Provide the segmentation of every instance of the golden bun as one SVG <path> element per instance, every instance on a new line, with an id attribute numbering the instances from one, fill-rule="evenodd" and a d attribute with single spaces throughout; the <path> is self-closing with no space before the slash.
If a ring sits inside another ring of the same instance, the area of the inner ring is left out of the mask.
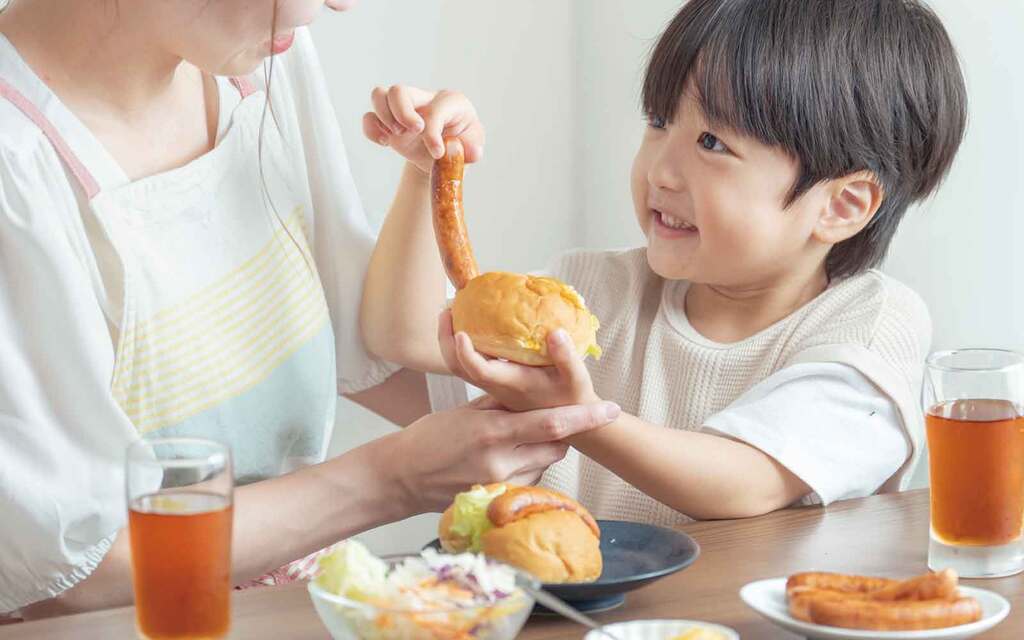
<path id="1" fill-rule="evenodd" d="M 601 575 L 603 562 L 599 547 L 599 540 L 576 513 L 560 510 L 553 510 L 535 514 L 489 531 L 482 538 L 482 550 L 485 555 L 526 571 L 544 583 L 592 582 Z"/>
<path id="2" fill-rule="evenodd" d="M 524 570 L 545 583 L 588 582 L 596 580 L 602 572 L 603 562 L 600 550 L 600 531 L 596 522 L 588 511 L 576 501 L 558 492 L 538 487 L 525 487 L 506 484 L 506 491 L 492 500 L 487 509 L 487 517 L 493 527 L 480 537 L 482 552 L 487 556 Z M 455 553 L 469 550 L 470 540 L 451 531 L 455 513 L 451 505 L 442 515 L 439 525 L 439 537 L 444 550 Z M 488 491 L 493 491 L 503 483 L 487 485 Z"/>
<path id="3" fill-rule="evenodd" d="M 478 352 L 532 366 L 551 366 L 546 340 L 549 332 L 562 328 L 569 334 L 579 354 L 601 356 L 595 337 L 600 322 L 587 309 L 581 296 L 571 287 L 554 278 L 504 272 L 490 272 L 475 277 L 456 293 L 452 309 L 454 332 L 467 332 Z"/>

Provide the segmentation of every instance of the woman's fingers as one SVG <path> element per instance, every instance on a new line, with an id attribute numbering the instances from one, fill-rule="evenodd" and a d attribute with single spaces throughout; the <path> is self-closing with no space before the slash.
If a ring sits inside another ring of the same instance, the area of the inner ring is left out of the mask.
<path id="1" fill-rule="evenodd" d="M 606 425 L 617 418 L 621 411 L 617 404 L 610 402 L 600 402 L 584 405 L 574 405 L 515 414 L 514 426 L 508 430 L 508 439 L 518 444 L 541 443 L 559 440 Z"/>
<path id="2" fill-rule="evenodd" d="M 563 442 L 543 443 L 519 446 L 516 450 L 517 461 L 520 466 L 513 476 L 527 476 L 537 473 L 541 473 L 548 467 L 564 458 L 570 445 Z"/>

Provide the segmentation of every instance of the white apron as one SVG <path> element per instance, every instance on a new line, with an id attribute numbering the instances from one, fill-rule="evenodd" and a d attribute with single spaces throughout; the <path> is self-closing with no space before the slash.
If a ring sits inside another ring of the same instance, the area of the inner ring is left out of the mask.
<path id="1" fill-rule="evenodd" d="M 126 184 L 110 185 L 76 157 L 65 139 L 81 132 L 59 130 L 15 88 L 0 77 L 0 98 L 9 100 L 42 129 L 89 200 L 83 213 L 96 253 L 118 265 L 122 277 L 98 283 L 117 353 L 110 392 L 142 437 L 194 436 L 216 440 L 231 446 L 237 483 L 242 484 L 276 476 L 323 459 L 334 419 L 337 395 L 334 338 L 323 291 L 309 248 L 310 198 L 304 163 L 289 160 L 290 151 L 268 115 L 263 134 L 263 165 L 261 173 L 258 144 L 265 94 L 252 92 L 249 82 L 233 80 L 243 97 L 230 116 L 230 126 L 213 150 L 182 167 Z M 76 142 L 96 145 L 93 139 Z"/>

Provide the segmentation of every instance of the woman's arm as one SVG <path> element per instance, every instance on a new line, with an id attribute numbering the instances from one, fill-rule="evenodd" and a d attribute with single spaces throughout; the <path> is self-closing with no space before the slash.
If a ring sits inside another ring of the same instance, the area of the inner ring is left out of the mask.
<path id="1" fill-rule="evenodd" d="M 394 465 L 387 463 L 387 438 L 350 451 L 333 460 L 280 477 L 237 488 L 234 494 L 234 514 L 232 552 L 233 583 L 237 584 L 254 578 L 312 552 L 367 529 L 411 515 L 413 510 L 393 477 Z M 55 598 L 26 607 L 22 612 L 26 618 L 46 617 L 132 604 L 133 600 L 128 529 L 122 529 L 103 561 L 87 579 Z"/>
<path id="2" fill-rule="evenodd" d="M 371 388 L 345 396 L 350 400 L 399 426 L 405 427 L 429 413 L 431 409 L 425 376 L 422 372 L 406 369 L 401 369 L 390 377 L 386 381 Z"/>
<path id="3" fill-rule="evenodd" d="M 233 578 L 237 583 L 251 579 L 354 534 L 419 513 L 441 510 L 453 495 L 474 484 L 508 480 L 519 484 L 535 482 L 547 467 L 565 456 L 565 438 L 606 424 L 618 417 L 619 408 L 611 402 L 516 413 L 501 411 L 487 398 L 478 403 L 450 411 L 430 414 L 405 429 L 369 443 L 326 462 L 283 476 L 238 488 L 234 495 Z M 85 580 L 55 598 L 22 609 L 26 617 L 41 617 L 130 604 L 132 600 L 129 543 L 123 529 L 100 566 Z"/>

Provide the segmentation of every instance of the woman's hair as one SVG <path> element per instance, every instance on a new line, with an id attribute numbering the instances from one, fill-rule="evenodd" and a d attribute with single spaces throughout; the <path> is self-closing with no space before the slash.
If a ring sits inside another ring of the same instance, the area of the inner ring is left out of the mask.
<path id="1" fill-rule="evenodd" d="M 265 95 L 263 109 L 261 115 L 257 142 L 258 166 L 261 191 L 278 223 L 297 250 L 311 272 L 315 273 L 316 269 L 306 251 L 291 231 L 274 202 L 266 181 L 264 165 L 263 145 L 267 129 L 268 115 L 275 126 L 275 133 L 280 131 L 273 108 L 271 88 L 275 55 L 271 55 L 263 64 Z M 276 35 L 277 0 L 274 0 L 270 33 L 270 40 L 272 43 Z"/>
<path id="2" fill-rule="evenodd" d="M 834 246 L 825 261 L 830 278 L 849 276 L 878 265 L 884 258 L 897 227 L 909 204 L 933 192 L 949 169 L 966 129 L 966 92 L 956 53 L 941 22 L 929 8 L 916 0 L 690 0 L 671 21 L 652 51 L 643 84 L 642 105 L 646 116 L 671 122 L 685 86 L 693 87 L 702 110 L 712 125 L 726 126 L 770 146 L 780 148 L 799 161 L 799 174 L 785 202 L 786 207 L 817 183 L 864 170 L 871 171 L 883 189 L 884 199 L 872 222 L 857 235 Z"/>

